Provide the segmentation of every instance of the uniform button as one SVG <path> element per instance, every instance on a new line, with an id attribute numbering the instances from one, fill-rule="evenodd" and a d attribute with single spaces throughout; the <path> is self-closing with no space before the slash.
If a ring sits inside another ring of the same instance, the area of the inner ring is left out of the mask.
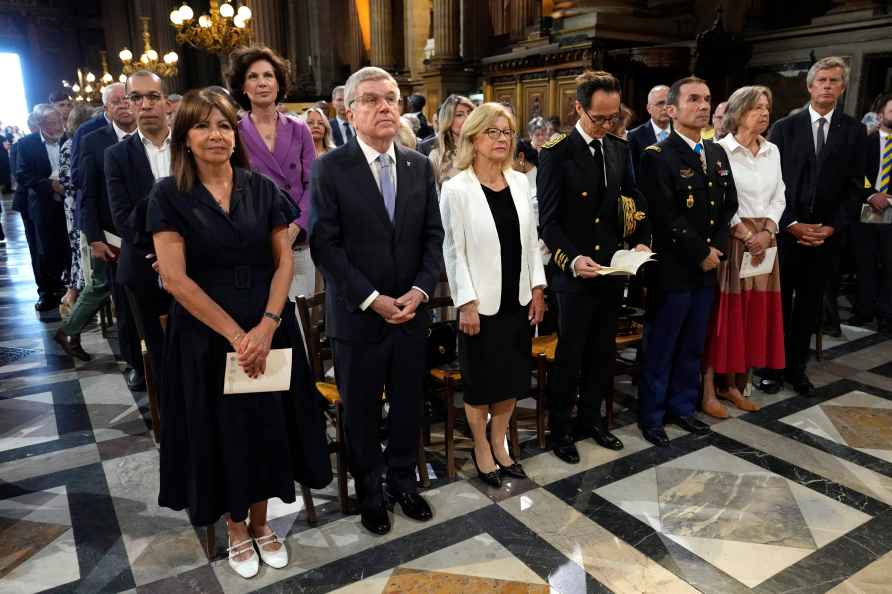
<path id="1" fill-rule="evenodd" d="M 581 195 L 582 197 L 586 197 L 588 196 L 588 192 L 587 191 L 583 191 L 582 193 L 581 191 Z"/>
<path id="2" fill-rule="evenodd" d="M 713 206 L 715 206 L 715 201 L 710 201 L 710 205 Z"/>
<path id="3" fill-rule="evenodd" d="M 711 243 L 711 238 L 707 238 L 707 243 Z"/>
<path id="4" fill-rule="evenodd" d="M 710 181 L 708 184 L 710 188 L 711 187 L 713 186 L 713 182 Z"/>
<path id="5" fill-rule="evenodd" d="M 710 225 L 714 225 L 714 220 L 710 220 Z"/>
<path id="6" fill-rule="evenodd" d="M 688 189 L 691 190 L 692 188 L 692 186 L 690 185 L 688 185 Z"/>
<path id="7" fill-rule="evenodd" d="M 595 246 L 595 251 L 599 251 L 600 250 L 600 246 L 599 244 Z"/>
<path id="8" fill-rule="evenodd" d="M 595 218 L 595 221 L 594 221 L 597 225 L 600 221 L 600 219 L 599 218 Z"/>

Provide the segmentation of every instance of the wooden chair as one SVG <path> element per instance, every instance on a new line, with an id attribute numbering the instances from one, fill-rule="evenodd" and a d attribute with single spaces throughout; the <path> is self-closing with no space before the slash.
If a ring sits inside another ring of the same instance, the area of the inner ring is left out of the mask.
<path id="1" fill-rule="evenodd" d="M 437 391 L 442 398 L 446 412 L 444 434 L 447 464 L 447 476 L 454 479 L 456 475 L 454 436 L 455 426 L 458 412 L 464 413 L 464 401 L 456 396 L 462 389 L 462 375 L 460 370 L 447 368 L 435 368 L 430 370 L 430 376 L 435 382 L 439 388 Z M 519 456 L 519 439 L 517 425 L 516 406 L 509 423 L 509 443 L 514 457 Z M 450 296 L 431 297 L 427 305 L 432 310 L 441 309 L 445 313 L 454 305 Z"/>
<path id="2" fill-rule="evenodd" d="M 347 448 L 344 427 L 344 407 L 336 383 L 326 380 L 326 368 L 334 367 L 334 355 L 324 329 L 324 315 L 318 315 L 318 311 L 324 308 L 324 291 L 310 297 L 298 296 L 296 301 L 297 309 L 305 337 L 310 363 L 310 369 L 317 389 L 330 406 L 326 413 L 335 430 L 335 441 L 330 446 L 336 457 L 336 470 L 338 485 L 338 498 L 341 511 L 345 515 L 353 512 L 348 495 L 348 469 Z M 430 486 L 423 440 L 423 436 L 419 433 L 417 464 L 422 484 L 425 488 Z"/>

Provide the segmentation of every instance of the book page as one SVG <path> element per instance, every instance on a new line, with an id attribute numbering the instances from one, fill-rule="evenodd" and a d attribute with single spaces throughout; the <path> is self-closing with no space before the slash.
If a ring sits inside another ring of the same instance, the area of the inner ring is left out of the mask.
<path id="1" fill-rule="evenodd" d="M 619 250 L 612 256 L 610 267 L 602 267 L 600 271 L 600 275 L 621 274 L 635 275 L 642 264 L 652 260 L 654 252 L 642 252 L 631 250 Z"/>
<path id="2" fill-rule="evenodd" d="M 762 262 L 758 266 L 754 266 L 752 262 L 752 255 L 749 251 L 744 253 L 739 276 L 742 279 L 771 273 L 774 267 L 775 260 L 777 255 L 777 247 L 770 247 L 765 250 L 765 256 Z"/>
<path id="3" fill-rule="evenodd" d="M 291 380 L 292 348 L 272 349 L 267 357 L 265 374 L 253 379 L 246 375 L 238 362 L 236 353 L 227 353 L 224 383 L 224 394 L 246 394 L 250 393 L 284 391 L 289 389 Z"/>

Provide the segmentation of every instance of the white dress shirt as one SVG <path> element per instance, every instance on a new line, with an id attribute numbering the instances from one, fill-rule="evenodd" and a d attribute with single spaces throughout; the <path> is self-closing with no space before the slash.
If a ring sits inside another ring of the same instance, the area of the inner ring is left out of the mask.
<path id="1" fill-rule="evenodd" d="M 380 155 L 386 154 L 391 162 L 391 168 L 393 179 L 394 190 L 397 191 L 398 187 L 398 180 L 395 151 L 393 142 L 392 141 L 385 153 L 380 153 L 375 149 L 364 143 L 357 134 L 356 139 L 370 168 L 376 184 L 380 189 L 379 171 L 379 167 L 376 161 Z M 376 289 L 360 304 L 360 309 L 364 311 L 369 307 L 380 294 Z M 422 293 L 424 303 L 430 298 L 427 293 L 419 287 L 412 286 Z M 400 296 L 393 296 L 397 298 Z"/>
<path id="2" fill-rule="evenodd" d="M 825 118 L 826 122 L 824 125 L 825 147 L 829 139 L 829 132 L 830 124 L 835 108 L 825 115 L 822 115 L 815 111 L 810 103 L 808 109 L 811 120 L 813 139 L 813 143 L 817 151 L 817 135 L 819 126 L 817 121 L 821 118 Z"/>
<path id="3" fill-rule="evenodd" d="M 111 124 L 116 135 L 118 143 L 133 134 L 133 132 L 128 132 L 120 128 L 116 123 L 112 121 Z"/>
<path id="4" fill-rule="evenodd" d="M 41 131 L 41 138 L 46 148 L 47 154 L 51 167 L 51 172 L 50 179 L 55 180 L 59 180 L 60 164 L 60 150 L 61 146 L 59 140 L 53 143 L 48 141 Z"/>
<path id="5" fill-rule="evenodd" d="M 143 146 L 150 165 L 151 170 L 155 180 L 170 176 L 171 161 L 170 140 L 170 131 L 160 145 L 156 146 L 149 138 L 145 136 L 138 129 L 138 134 Z"/>
<path id="6" fill-rule="evenodd" d="M 345 143 L 347 142 L 348 138 L 346 132 L 349 122 L 340 118 L 341 117 L 336 116 L 336 120 L 341 132 L 342 137 Z M 351 126 L 350 130 L 351 138 L 355 135 L 355 131 Z"/>
<path id="7" fill-rule="evenodd" d="M 662 129 L 657 126 L 655 122 L 651 118 L 650 123 L 655 135 L 656 141 L 660 143 L 660 133 L 665 132 L 667 135 L 671 133 L 671 129 L 667 125 L 667 129 Z"/>
<path id="8" fill-rule="evenodd" d="M 732 227 L 745 218 L 759 218 L 768 217 L 778 226 L 785 207 L 785 186 L 782 175 L 779 149 L 776 145 L 760 136 L 758 153 L 754 155 L 749 149 L 739 143 L 733 134 L 728 134 L 716 143 L 724 148 L 729 161 L 738 198 L 738 210 L 732 218 L 730 223 Z"/>

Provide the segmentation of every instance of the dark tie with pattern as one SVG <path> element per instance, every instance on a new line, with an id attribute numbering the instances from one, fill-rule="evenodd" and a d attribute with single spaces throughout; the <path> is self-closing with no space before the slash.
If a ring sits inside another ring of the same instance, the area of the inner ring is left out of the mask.
<path id="1" fill-rule="evenodd" d="M 816 139 L 816 149 L 815 153 L 816 157 L 819 157 L 825 145 L 826 139 L 824 128 L 828 120 L 822 117 L 818 119 L 818 127 Z"/>
<path id="2" fill-rule="evenodd" d="M 345 142 L 347 142 L 351 140 L 353 136 L 352 130 L 349 123 L 345 123 L 344 126 L 344 137 Z"/>

